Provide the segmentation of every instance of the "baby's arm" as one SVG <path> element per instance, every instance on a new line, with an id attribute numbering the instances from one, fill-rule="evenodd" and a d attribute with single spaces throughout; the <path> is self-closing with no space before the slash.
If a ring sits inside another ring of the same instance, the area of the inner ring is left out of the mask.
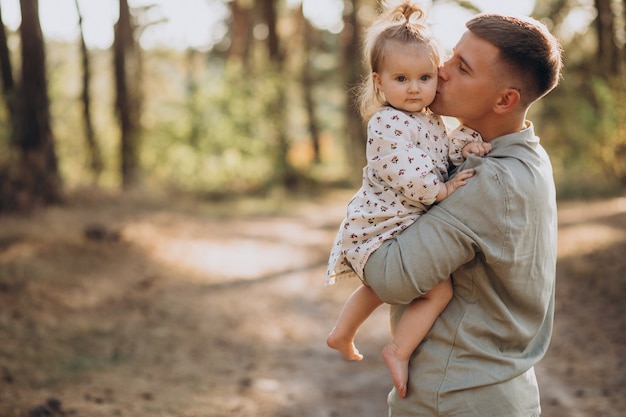
<path id="1" fill-rule="evenodd" d="M 468 156 L 472 153 L 478 156 L 483 156 L 491 150 L 491 145 L 484 143 L 480 134 L 467 126 L 461 125 L 449 133 L 448 136 L 450 145 L 449 150 L 449 156 L 450 160 L 454 166 L 460 166 Z"/>
<path id="2" fill-rule="evenodd" d="M 471 142 L 464 146 L 462 150 L 462 154 L 463 158 L 467 159 L 471 153 L 480 157 L 484 156 L 491 151 L 492 147 L 490 143 L 479 141 L 477 142 Z"/>
<path id="3" fill-rule="evenodd" d="M 461 164 L 463 159 L 467 159 L 471 153 L 480 157 L 484 156 L 490 152 L 492 148 L 491 144 L 482 141 L 478 133 L 464 126 L 461 126 L 450 134 L 451 143 L 450 152 L 450 158 L 453 164 L 457 166 Z M 474 175 L 474 171 L 471 169 L 461 171 L 453 178 L 447 182 L 443 183 L 439 183 L 439 191 L 435 202 L 439 202 L 446 198 L 460 187 L 466 185 L 466 180 Z M 466 140 L 472 140 L 463 146 L 462 143 Z M 459 148 L 461 152 L 462 159 L 459 158 Z"/>
<path id="4" fill-rule="evenodd" d="M 436 198 L 436 202 L 440 202 L 446 198 L 459 188 L 467 184 L 466 180 L 474 175 L 474 169 L 466 169 L 457 173 L 453 178 L 446 182 L 442 182 L 438 183 L 439 187 L 439 191 Z"/>

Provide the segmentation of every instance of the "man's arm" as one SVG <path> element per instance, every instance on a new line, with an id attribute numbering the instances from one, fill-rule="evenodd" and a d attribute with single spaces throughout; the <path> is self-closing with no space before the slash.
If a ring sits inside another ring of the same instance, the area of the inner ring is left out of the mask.
<path id="1" fill-rule="evenodd" d="M 434 213 L 428 212 L 396 237 L 385 242 L 369 258 L 364 269 L 364 280 L 379 296 L 385 302 L 391 304 L 406 304 L 429 291 L 438 283 L 445 280 L 460 266 L 474 258 L 474 248 L 470 239 L 460 231 L 443 221 Z M 436 210 L 438 206 L 430 210 Z"/>
<path id="2" fill-rule="evenodd" d="M 467 184 L 441 203 L 435 206 L 393 239 L 386 241 L 369 258 L 364 268 L 365 282 L 370 285 L 384 302 L 392 304 L 408 304 L 414 299 L 431 290 L 436 284 L 445 280 L 461 266 L 473 259 L 477 253 L 487 249 L 488 253 L 497 253 L 501 248 L 504 235 L 502 224 L 506 213 L 500 187 L 482 158 L 471 158 L 462 168 L 476 167 L 476 175 L 468 180 Z"/>

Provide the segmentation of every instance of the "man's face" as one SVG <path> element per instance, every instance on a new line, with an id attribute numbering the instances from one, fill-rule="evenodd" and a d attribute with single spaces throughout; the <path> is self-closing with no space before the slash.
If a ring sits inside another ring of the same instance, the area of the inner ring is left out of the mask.
<path id="1" fill-rule="evenodd" d="M 447 116 L 455 117 L 462 123 L 479 130 L 485 120 L 497 102 L 502 91 L 502 75 L 498 70 L 497 59 L 499 52 L 497 47 L 468 31 L 462 37 L 454 49 L 454 55 L 439 69 L 439 82 L 435 99 L 430 108 L 434 113 Z"/>

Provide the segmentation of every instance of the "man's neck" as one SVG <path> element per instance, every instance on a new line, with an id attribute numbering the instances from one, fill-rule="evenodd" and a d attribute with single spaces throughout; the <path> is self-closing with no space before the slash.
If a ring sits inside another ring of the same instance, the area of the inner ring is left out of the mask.
<path id="1" fill-rule="evenodd" d="M 508 117 L 510 118 L 502 117 L 494 117 L 490 119 L 485 119 L 481 121 L 467 122 L 462 122 L 467 126 L 477 131 L 485 142 L 489 142 L 494 139 L 508 134 L 520 132 L 522 130 L 527 127 L 524 115 L 521 117 Z"/>

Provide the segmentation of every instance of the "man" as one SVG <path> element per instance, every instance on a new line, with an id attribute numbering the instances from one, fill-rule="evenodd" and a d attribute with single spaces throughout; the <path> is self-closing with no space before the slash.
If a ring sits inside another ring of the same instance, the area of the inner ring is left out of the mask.
<path id="1" fill-rule="evenodd" d="M 454 297 L 412 357 L 407 398 L 401 399 L 394 388 L 389 395 L 390 416 L 532 417 L 540 414 L 539 394 L 533 367 L 546 353 L 552 329 L 554 302 L 557 228 L 554 182 L 550 162 L 526 116 L 529 106 L 557 86 L 561 69 L 561 49 L 555 38 L 538 21 L 495 15 L 480 15 L 467 22 L 468 30 L 459 41 L 450 60 L 440 68 L 438 94 L 431 108 L 434 113 L 455 117 L 463 124 L 479 132 L 494 148 L 485 158 L 471 156 L 459 169 L 474 168 L 476 173 L 465 186 L 429 211 L 396 238 L 388 241 L 371 256 L 365 267 L 365 280 L 385 302 L 393 304 L 391 321 L 395 323 L 407 304 L 452 275 Z"/>

